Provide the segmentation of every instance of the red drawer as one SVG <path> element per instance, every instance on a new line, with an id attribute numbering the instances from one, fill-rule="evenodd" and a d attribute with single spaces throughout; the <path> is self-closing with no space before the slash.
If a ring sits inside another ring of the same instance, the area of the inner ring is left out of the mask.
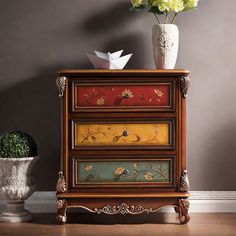
<path id="1" fill-rule="evenodd" d="M 84 110 L 88 111 L 90 109 L 100 109 L 102 108 L 106 111 L 113 110 L 126 109 L 124 110 L 130 109 L 141 110 L 146 109 L 150 110 L 151 109 L 166 111 L 173 110 L 174 104 L 174 91 L 172 82 L 168 83 L 162 83 L 144 84 L 146 83 L 138 84 L 82 84 L 74 82 L 72 84 L 73 91 L 72 98 L 72 111 L 79 111 Z"/>

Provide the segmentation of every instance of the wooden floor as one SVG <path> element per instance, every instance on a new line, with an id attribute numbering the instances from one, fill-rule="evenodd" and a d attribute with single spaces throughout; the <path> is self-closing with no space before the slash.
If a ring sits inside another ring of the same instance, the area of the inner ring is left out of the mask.
<path id="1" fill-rule="evenodd" d="M 113 216 L 84 214 L 70 215 L 70 220 L 68 224 L 64 225 L 57 225 L 55 221 L 55 214 L 34 214 L 34 220 L 30 223 L 13 224 L 0 222 L 0 236 L 6 236 L 8 235 L 27 236 L 37 235 L 42 236 L 70 236 L 76 235 L 77 236 L 106 236 L 111 235 L 118 236 L 130 235 L 141 236 L 152 236 L 150 235 L 163 236 L 167 235 L 170 236 L 183 236 L 188 235 L 195 236 L 236 236 L 236 214 L 191 214 L 191 221 L 186 225 L 181 225 L 179 224 L 175 214 L 156 214 L 133 216 L 121 215 Z"/>

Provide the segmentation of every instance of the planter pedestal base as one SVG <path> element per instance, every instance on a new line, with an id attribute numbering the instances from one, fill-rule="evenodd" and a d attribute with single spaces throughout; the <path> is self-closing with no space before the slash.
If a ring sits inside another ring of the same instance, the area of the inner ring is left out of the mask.
<path id="1" fill-rule="evenodd" d="M 0 216 L 0 221 L 16 223 L 19 222 L 26 222 L 31 220 L 32 218 L 32 217 L 31 213 L 27 210 L 24 209 L 24 201 L 9 201 L 11 202 L 7 202 L 7 208 Z"/>

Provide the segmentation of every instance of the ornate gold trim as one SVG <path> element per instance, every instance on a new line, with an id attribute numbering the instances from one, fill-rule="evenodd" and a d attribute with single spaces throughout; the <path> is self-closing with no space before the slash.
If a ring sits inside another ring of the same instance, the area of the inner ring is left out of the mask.
<path id="1" fill-rule="evenodd" d="M 132 205 L 130 206 L 124 203 L 121 203 L 121 204 L 117 206 L 113 206 L 107 205 L 101 208 L 96 208 L 93 210 L 90 209 L 86 207 L 85 209 L 91 212 L 99 214 L 104 213 L 110 215 L 123 214 L 121 215 L 127 214 L 136 215 L 144 213 L 150 214 L 148 213 L 153 213 L 159 210 L 160 209 L 144 208 L 144 206 L 138 205 L 134 206 Z"/>
<path id="2" fill-rule="evenodd" d="M 180 178 L 180 182 L 179 191 L 182 192 L 188 192 L 189 190 L 189 180 L 187 174 L 187 170 L 184 170 L 181 177 Z"/>
<path id="3" fill-rule="evenodd" d="M 182 78 L 181 76 L 180 83 L 181 92 L 183 97 L 186 98 L 188 97 L 188 90 L 190 86 L 190 78 L 187 76 L 183 76 Z"/>
<path id="4" fill-rule="evenodd" d="M 64 96 L 65 86 L 66 88 L 66 82 L 67 78 L 64 76 L 60 76 L 62 77 L 58 77 L 56 81 L 57 86 L 59 91 L 59 95 L 57 96 L 62 97 Z"/>
<path id="5" fill-rule="evenodd" d="M 58 179 L 56 187 L 57 194 L 60 193 L 65 193 L 66 191 L 66 183 L 65 178 L 62 171 L 61 170 L 58 174 Z"/>

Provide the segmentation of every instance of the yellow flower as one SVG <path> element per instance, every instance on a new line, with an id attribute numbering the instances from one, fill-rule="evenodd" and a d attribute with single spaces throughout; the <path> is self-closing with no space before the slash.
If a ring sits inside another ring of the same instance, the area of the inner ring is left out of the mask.
<path id="1" fill-rule="evenodd" d="M 163 97 L 164 93 L 159 89 L 154 89 L 155 94 L 159 97 Z"/>
<path id="2" fill-rule="evenodd" d="M 116 175 L 121 175 L 125 172 L 125 168 L 121 167 L 120 167 L 116 169 L 114 173 Z"/>
<path id="3" fill-rule="evenodd" d="M 104 98 L 101 98 L 97 99 L 96 103 L 98 104 L 96 105 L 103 105 L 105 102 Z"/>
<path id="4" fill-rule="evenodd" d="M 131 0 L 132 6 L 135 7 L 139 7 L 144 4 L 144 1 L 142 0 Z"/>
<path id="5" fill-rule="evenodd" d="M 184 10 L 184 4 L 183 0 L 155 0 L 152 2 L 152 6 L 157 7 L 158 7 L 158 9 L 162 12 L 172 12 L 170 11 L 176 12 L 180 12 Z"/>
<path id="6" fill-rule="evenodd" d="M 122 97 L 127 98 L 132 98 L 133 96 L 132 91 L 128 89 L 125 89 L 122 93 Z"/>
<path id="7" fill-rule="evenodd" d="M 178 13 L 178 12 L 182 12 L 184 9 L 184 4 L 183 0 L 170 0 L 169 6 L 170 6 L 171 11 Z"/>
<path id="8" fill-rule="evenodd" d="M 83 168 L 87 171 L 89 171 L 93 169 L 93 166 L 91 165 L 89 165 Z"/>
<path id="9" fill-rule="evenodd" d="M 146 180 L 151 181 L 153 180 L 153 174 L 149 172 L 148 172 L 144 175 Z"/>
<path id="10" fill-rule="evenodd" d="M 197 7 L 199 0 L 184 0 L 184 9 L 185 11 L 190 10 Z"/>
<path id="11" fill-rule="evenodd" d="M 165 13 L 173 12 L 178 13 L 196 8 L 198 4 L 199 0 L 131 0 L 131 1 L 133 8 L 140 8 L 140 9 L 145 11 L 149 9 L 152 7 L 157 8 L 160 12 Z M 160 14 L 159 12 L 155 12 L 155 14 Z M 152 12 L 154 11 L 149 11 Z"/>

